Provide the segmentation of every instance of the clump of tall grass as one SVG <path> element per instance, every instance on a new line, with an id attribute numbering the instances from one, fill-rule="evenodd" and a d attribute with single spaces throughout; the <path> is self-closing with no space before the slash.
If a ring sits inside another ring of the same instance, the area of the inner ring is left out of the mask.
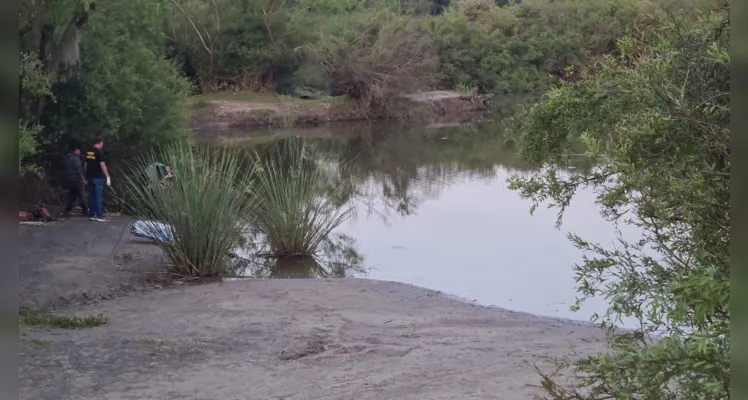
<path id="1" fill-rule="evenodd" d="M 458 83 L 455 87 L 454 91 L 464 96 L 472 95 L 473 90 L 473 86 L 466 84 L 462 83 Z"/>
<path id="2" fill-rule="evenodd" d="M 185 276 L 213 276 L 222 274 L 228 266 L 229 256 L 243 242 L 242 233 L 246 228 L 243 219 L 251 205 L 251 198 L 248 193 L 249 181 L 248 168 L 243 164 L 239 154 L 226 148 L 198 147 L 183 143 L 168 146 L 159 151 L 148 154 L 133 164 L 125 180 L 124 194 L 131 212 L 140 217 L 163 224 L 168 228 L 167 237 L 160 244 L 171 262 L 170 268 L 173 273 Z M 175 177 L 168 180 L 148 179 L 145 171 L 157 162 L 171 166 Z M 151 224 L 152 234 L 163 235 L 162 226 Z"/>
<path id="3" fill-rule="evenodd" d="M 314 256 L 333 230 L 351 216 L 352 208 L 337 204 L 334 200 L 337 196 L 329 196 L 329 187 L 326 194 L 326 172 L 307 144 L 296 140 L 280 142 L 273 153 L 268 156 L 256 156 L 253 174 L 253 191 L 255 200 L 252 207 L 252 225 L 264 235 L 271 254 L 276 257 L 307 256 Z"/>

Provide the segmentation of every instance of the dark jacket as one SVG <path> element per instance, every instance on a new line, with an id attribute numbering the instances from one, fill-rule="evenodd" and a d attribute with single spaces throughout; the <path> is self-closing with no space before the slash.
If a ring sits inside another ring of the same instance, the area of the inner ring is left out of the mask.
<path id="1" fill-rule="evenodd" d="M 69 153 L 65 160 L 65 175 L 70 182 L 82 182 L 82 163 L 80 157 L 79 157 L 72 153 Z"/>

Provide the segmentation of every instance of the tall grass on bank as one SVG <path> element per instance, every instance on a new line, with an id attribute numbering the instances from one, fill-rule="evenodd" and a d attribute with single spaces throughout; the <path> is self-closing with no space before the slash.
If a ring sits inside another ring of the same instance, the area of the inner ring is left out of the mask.
<path id="1" fill-rule="evenodd" d="M 254 201 L 251 214 L 253 227 L 264 233 L 271 254 L 276 257 L 307 256 L 314 256 L 333 230 L 351 216 L 352 208 L 336 204 L 333 200 L 335 196 L 324 195 L 326 174 L 319 163 L 319 159 L 311 154 L 311 149 L 301 141 L 280 142 L 272 155 L 263 157 L 256 155 L 253 181 Z"/>
<path id="2" fill-rule="evenodd" d="M 140 217 L 159 222 L 171 227 L 170 238 L 160 244 L 172 263 L 170 267 L 174 273 L 186 276 L 216 276 L 226 271 L 229 254 L 242 244 L 242 233 L 245 228 L 243 220 L 251 205 L 251 198 L 249 194 L 249 175 L 238 154 L 230 149 L 202 148 L 180 143 L 146 155 L 133 165 L 125 181 L 125 193 L 131 212 Z M 150 180 L 145 175 L 145 170 L 157 162 L 173 167 L 175 177 L 169 181 Z M 156 234 L 161 234 L 155 224 L 149 227 Z"/>

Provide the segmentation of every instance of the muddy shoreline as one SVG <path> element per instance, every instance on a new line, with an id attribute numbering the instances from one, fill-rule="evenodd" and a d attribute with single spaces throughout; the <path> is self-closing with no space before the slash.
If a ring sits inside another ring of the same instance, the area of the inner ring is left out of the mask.
<path id="1" fill-rule="evenodd" d="M 269 128 L 307 128 L 333 122 L 349 122 L 381 119 L 384 117 L 361 109 L 353 101 L 340 97 L 316 100 L 305 100 L 271 95 L 255 96 L 220 94 L 222 95 L 199 97 L 192 102 L 189 128 L 198 131 L 211 131 L 229 129 L 242 129 L 262 127 Z M 391 112 L 387 113 L 387 118 L 415 121 L 428 121 L 434 123 L 464 123 L 484 118 L 490 113 L 490 107 L 475 101 L 468 96 L 445 91 L 419 93 L 394 100 Z"/>
<path id="2" fill-rule="evenodd" d="M 586 324 L 552 319 L 490 307 L 475 306 L 439 292 L 398 283 L 363 279 L 251 280 L 194 285 L 180 284 L 165 285 L 156 278 L 164 261 L 158 248 L 129 234 L 130 219 L 123 217 L 104 225 L 81 219 L 61 221 L 38 227 L 19 227 L 21 250 L 21 305 L 53 307 L 58 313 L 83 316 L 102 312 L 111 323 L 83 330 L 45 330 L 31 332 L 21 337 L 20 370 L 20 399 L 288 399 L 452 399 L 529 399 L 538 393 L 538 377 L 530 364 L 549 356 L 565 354 L 573 344 L 582 355 L 605 350 L 601 329 Z"/>

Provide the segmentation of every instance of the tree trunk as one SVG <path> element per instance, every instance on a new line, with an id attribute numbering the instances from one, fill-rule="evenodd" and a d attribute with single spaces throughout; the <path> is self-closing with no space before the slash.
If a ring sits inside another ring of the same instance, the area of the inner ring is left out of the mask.
<path id="1" fill-rule="evenodd" d="M 89 12 L 81 10 L 75 13 L 68 24 L 62 38 L 55 43 L 54 36 L 54 26 L 47 24 L 41 26 L 40 31 L 40 39 L 38 49 L 38 57 L 42 64 L 43 71 L 45 72 L 51 84 L 54 84 L 66 52 L 72 51 L 68 46 L 78 46 L 76 37 L 79 30 L 88 22 Z M 39 122 L 43 113 L 47 98 L 43 97 L 37 100 L 36 109 L 33 116 L 33 122 Z"/>

